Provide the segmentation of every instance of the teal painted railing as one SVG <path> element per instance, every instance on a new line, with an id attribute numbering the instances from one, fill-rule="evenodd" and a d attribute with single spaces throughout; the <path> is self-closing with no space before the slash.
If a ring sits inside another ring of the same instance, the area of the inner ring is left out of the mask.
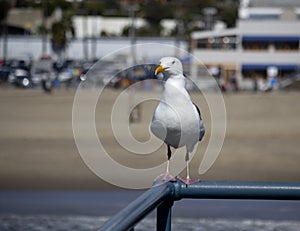
<path id="1" fill-rule="evenodd" d="M 202 181 L 189 185 L 189 186 L 178 180 L 173 182 L 155 182 L 152 188 L 151 188 L 122 210 L 112 218 L 104 224 L 100 231 L 104 231 L 111 230 L 115 231 L 120 230 L 134 230 L 135 225 L 153 210 L 157 208 L 157 223 L 156 227 L 158 231 L 162 231 L 171 230 L 171 219 L 172 207 L 174 202 L 185 198 L 204 199 L 240 199 L 273 200 L 300 200 L 300 183 L 290 182 L 245 182 L 223 181 Z"/>

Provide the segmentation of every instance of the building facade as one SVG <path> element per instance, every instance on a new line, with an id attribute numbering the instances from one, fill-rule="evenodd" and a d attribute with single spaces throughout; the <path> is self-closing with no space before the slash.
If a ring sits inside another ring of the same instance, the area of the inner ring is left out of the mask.
<path id="1" fill-rule="evenodd" d="M 280 78 L 286 78 L 299 69 L 300 65 L 300 1 L 290 0 L 285 1 L 269 0 L 264 0 L 260 1 L 254 0 L 243 0 L 239 10 L 239 18 L 236 28 L 217 31 L 204 31 L 192 33 L 192 51 L 193 59 L 191 67 L 191 76 L 196 79 L 203 73 L 203 64 L 209 69 L 214 70 L 218 69 L 219 73 L 226 81 L 230 81 L 231 76 L 234 74 L 243 88 L 248 88 L 254 79 L 265 79 L 269 77 L 271 69 L 275 70 L 276 76 Z"/>

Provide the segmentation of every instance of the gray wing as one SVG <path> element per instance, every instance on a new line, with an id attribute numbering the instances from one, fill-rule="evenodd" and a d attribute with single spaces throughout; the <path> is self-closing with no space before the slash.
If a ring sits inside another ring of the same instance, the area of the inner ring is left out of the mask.
<path id="1" fill-rule="evenodd" d="M 200 109 L 199 109 L 197 105 L 193 103 L 193 104 L 197 110 L 198 114 L 199 114 L 200 122 L 200 126 L 199 141 L 200 141 L 202 140 L 205 134 L 205 129 L 201 115 Z"/>

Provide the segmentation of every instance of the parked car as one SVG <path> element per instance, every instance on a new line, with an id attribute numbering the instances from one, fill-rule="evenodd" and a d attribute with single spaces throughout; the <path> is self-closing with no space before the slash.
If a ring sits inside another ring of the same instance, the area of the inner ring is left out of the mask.
<path id="1" fill-rule="evenodd" d="M 27 88 L 29 88 L 33 86 L 33 85 L 31 77 L 30 72 L 24 69 L 18 68 L 11 72 L 9 76 L 8 81 L 18 87 Z"/>
<path id="2" fill-rule="evenodd" d="M 1 66 L 0 67 L 0 83 L 3 82 L 7 82 L 9 76 L 11 71 L 11 69 L 9 65 L 3 65 Z"/>
<path id="3" fill-rule="evenodd" d="M 42 58 L 38 60 L 35 62 L 34 63 L 31 69 L 31 71 L 32 81 L 35 86 L 40 85 L 41 85 L 43 80 L 52 80 L 55 78 L 55 74 L 53 70 L 53 63 L 51 59 L 47 59 L 42 57 Z"/>
<path id="4" fill-rule="evenodd" d="M 116 88 L 125 88 L 136 82 L 145 80 L 150 79 L 156 79 L 155 72 L 155 68 L 158 66 L 155 64 L 146 64 L 142 65 L 137 65 L 121 71 L 114 75 L 114 77 L 110 79 L 109 86 Z"/>

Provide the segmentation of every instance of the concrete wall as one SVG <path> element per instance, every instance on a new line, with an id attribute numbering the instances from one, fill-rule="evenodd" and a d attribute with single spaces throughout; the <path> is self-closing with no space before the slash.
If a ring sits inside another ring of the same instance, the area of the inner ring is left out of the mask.
<path id="1" fill-rule="evenodd" d="M 131 25 L 131 18 L 112 17 L 90 16 L 84 17 L 86 16 L 74 16 L 73 18 L 73 22 L 75 29 L 76 37 L 78 38 L 89 37 L 94 37 L 92 36 L 99 37 L 102 31 L 107 33 L 120 36 L 121 35 L 124 28 Z M 145 25 L 145 20 L 144 20 L 140 18 L 136 18 L 135 22 L 135 26 L 138 27 Z"/>
<path id="2" fill-rule="evenodd" d="M 77 39 L 70 42 L 67 50 L 66 51 L 66 58 L 76 59 L 80 59 L 89 58 L 87 59 L 99 58 L 114 53 L 119 56 L 127 56 L 131 53 L 130 44 L 130 40 L 127 38 L 113 38 L 108 39 L 101 39 L 89 40 Z M 136 43 L 138 46 L 136 50 L 137 58 L 142 59 L 148 59 L 152 57 L 159 57 L 178 54 L 174 49 L 175 41 L 173 38 L 168 39 L 154 38 L 138 38 Z M 8 37 L 7 52 L 8 58 L 16 58 L 22 56 L 29 56 L 36 60 L 42 55 L 42 41 L 41 37 L 21 36 L 23 37 Z M 49 54 L 55 58 L 55 54 L 52 53 L 50 41 L 48 39 L 47 44 L 47 54 Z M 3 38 L 0 37 L 0 59 L 3 58 Z M 180 49 L 187 50 L 188 46 L 187 42 L 182 42 L 178 45 Z M 166 46 L 159 46 L 164 45 Z"/>
<path id="3" fill-rule="evenodd" d="M 73 16 L 73 23 L 75 28 L 76 38 L 93 37 L 99 37 L 102 32 L 106 32 L 109 36 L 110 34 L 114 35 L 121 36 L 124 28 L 131 25 L 131 19 L 127 17 L 113 17 L 91 16 Z M 160 22 L 163 28 L 162 35 L 168 35 L 176 26 L 176 21 L 172 19 L 165 19 Z M 139 28 L 145 26 L 147 22 L 141 18 L 135 18 L 135 27 Z"/>
<path id="4" fill-rule="evenodd" d="M 240 20 L 237 24 L 237 27 L 241 35 L 276 35 L 278 36 L 283 35 L 287 36 L 292 35 L 300 35 L 300 20 L 296 21 L 281 21 L 277 20 L 271 21 L 253 21 L 249 20 L 249 21 Z"/>
<path id="5" fill-rule="evenodd" d="M 243 63 L 252 64 L 262 64 L 266 63 L 279 64 L 296 64 L 300 65 L 300 52 L 294 51 L 296 52 L 286 52 L 278 51 L 274 52 L 258 51 L 252 51 L 232 50 L 234 51 L 228 50 L 195 50 L 191 53 L 204 63 L 235 63 L 239 65 Z"/>

